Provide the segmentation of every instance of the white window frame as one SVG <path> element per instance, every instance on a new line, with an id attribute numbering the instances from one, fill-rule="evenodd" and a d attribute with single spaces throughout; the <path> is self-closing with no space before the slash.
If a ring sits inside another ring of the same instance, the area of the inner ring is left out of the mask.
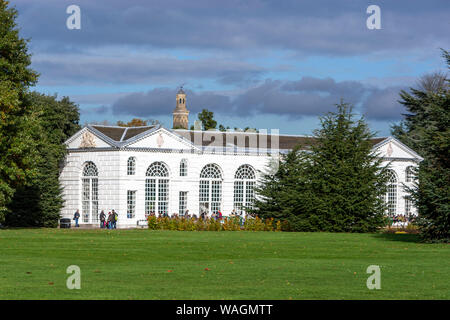
<path id="1" fill-rule="evenodd" d="M 397 213 L 398 185 L 398 179 L 396 173 L 392 170 L 388 170 L 389 178 L 387 188 L 386 198 L 386 202 L 388 207 L 387 211 L 389 215 L 396 215 Z"/>
<path id="2" fill-rule="evenodd" d="M 221 210 L 222 204 L 222 171 L 220 167 L 216 164 L 211 163 L 204 166 L 200 173 L 199 190 L 199 214 L 206 213 L 209 215 L 217 212 Z"/>
<path id="3" fill-rule="evenodd" d="M 145 208 L 144 212 L 146 217 L 153 212 L 156 216 L 160 213 L 169 215 L 169 205 L 170 203 L 169 198 L 170 194 L 169 193 L 170 175 L 168 167 L 165 163 L 157 161 L 152 163 L 148 168 L 146 172 L 145 189 Z"/>
<path id="4" fill-rule="evenodd" d="M 188 174 L 188 168 L 187 159 L 182 159 L 180 162 L 180 169 L 179 176 L 182 177 L 186 177 Z"/>
<path id="5" fill-rule="evenodd" d="M 187 208 L 187 203 L 188 191 L 179 191 L 179 209 L 178 214 L 183 216 Z"/>
<path id="6" fill-rule="evenodd" d="M 135 218 L 136 210 L 136 195 L 137 191 L 135 190 L 127 190 L 127 218 L 129 219 L 133 219 Z"/>
<path id="7" fill-rule="evenodd" d="M 99 194 L 98 181 L 98 171 L 97 167 L 94 162 L 90 161 L 84 162 L 81 181 L 81 200 L 82 204 L 81 221 L 84 223 L 95 223 L 99 222 L 99 217 L 98 213 L 99 203 L 98 192 Z"/>
<path id="8" fill-rule="evenodd" d="M 127 161 L 127 174 L 128 176 L 133 175 L 135 175 L 136 171 L 136 158 L 134 157 L 129 157 Z"/>
<path id="9" fill-rule="evenodd" d="M 245 208 L 252 208 L 254 200 L 254 188 L 256 184 L 256 171 L 251 165 L 245 164 L 239 167 L 236 171 L 234 179 L 233 202 L 233 207 L 235 211 L 239 214 L 246 213 Z"/>
<path id="10" fill-rule="evenodd" d="M 413 182 L 415 178 L 414 175 L 413 168 L 412 166 L 408 166 L 405 171 L 406 171 L 405 173 L 406 177 L 405 181 L 408 182 Z"/>
<path id="11" fill-rule="evenodd" d="M 406 216 L 410 216 L 412 213 L 412 201 L 410 196 L 406 196 L 404 197 L 405 203 L 405 214 Z"/>

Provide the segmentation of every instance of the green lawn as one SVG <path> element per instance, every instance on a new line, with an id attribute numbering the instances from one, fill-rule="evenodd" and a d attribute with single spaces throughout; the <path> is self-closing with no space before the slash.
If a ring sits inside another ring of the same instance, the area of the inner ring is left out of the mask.
<path id="1" fill-rule="evenodd" d="M 0 230 L 0 299 L 450 299 L 450 246 L 418 243 L 415 235 L 303 233 L 255 232 L 193 232 L 130 230 L 21 229 L 17 230 Z M 366 268 L 370 265 L 379 265 L 381 269 L 381 290 L 368 290 L 366 286 Z M 69 290 L 66 286 L 66 268 L 70 265 L 78 265 L 81 269 L 81 290 Z"/>

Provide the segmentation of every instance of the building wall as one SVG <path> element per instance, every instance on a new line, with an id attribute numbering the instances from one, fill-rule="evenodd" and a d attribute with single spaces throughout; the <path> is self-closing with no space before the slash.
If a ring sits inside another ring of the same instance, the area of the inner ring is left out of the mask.
<path id="1" fill-rule="evenodd" d="M 249 155 L 184 153 L 145 151 L 132 151 L 128 150 L 102 151 L 93 149 L 89 151 L 80 152 L 72 151 L 67 156 L 65 166 L 60 177 L 65 203 L 62 213 L 63 217 L 71 218 L 78 208 L 83 215 L 81 202 L 82 176 L 83 165 L 88 161 L 92 161 L 98 168 L 98 183 L 99 211 L 104 210 L 106 214 L 113 209 L 119 213 L 118 227 L 131 227 L 136 226 L 137 221 L 145 218 L 145 184 L 147 168 L 154 162 L 158 161 L 165 163 L 169 170 L 169 213 L 179 213 L 179 191 L 188 191 L 187 208 L 191 214 L 199 214 L 199 178 L 202 168 L 206 165 L 212 163 L 217 164 L 222 169 L 222 203 L 221 210 L 224 215 L 228 215 L 233 209 L 234 183 L 234 176 L 237 170 L 241 165 L 250 164 L 257 172 L 257 178 L 260 174 L 258 171 L 266 172 L 270 157 L 261 155 Z M 412 160 L 402 159 L 387 159 L 383 164 L 389 164 L 397 177 L 397 196 L 396 213 L 405 214 L 405 192 L 403 184 L 412 186 L 412 182 L 406 183 L 406 167 L 418 165 Z M 127 218 L 127 190 L 136 190 L 136 211 L 135 218 Z M 135 175 L 127 176 L 127 162 L 129 157 L 136 157 L 136 170 Z M 180 162 L 183 158 L 187 160 L 187 176 L 179 177 Z"/>
<path id="2" fill-rule="evenodd" d="M 98 185 L 99 209 L 111 210 L 113 208 L 117 208 L 121 205 L 120 190 L 119 186 L 120 182 L 120 156 L 118 152 L 96 151 L 90 152 L 70 152 L 67 156 L 65 165 L 60 176 L 61 184 L 63 188 L 63 195 L 65 203 L 61 213 L 63 217 L 72 218 L 74 213 L 78 208 L 83 215 L 81 208 L 82 176 L 83 165 L 88 161 L 92 161 L 97 166 L 98 172 Z"/>
<path id="3" fill-rule="evenodd" d="M 178 213 L 179 205 L 179 191 L 188 191 L 187 208 L 191 214 L 199 214 L 199 181 L 200 173 L 204 166 L 210 163 L 218 164 L 222 171 L 222 202 L 221 211 L 225 216 L 233 210 L 234 178 L 235 172 L 241 165 L 248 164 L 252 166 L 258 174 L 258 170 L 265 171 L 269 160 L 268 156 L 246 155 L 222 155 L 190 153 L 172 153 L 132 151 L 98 151 L 94 150 L 87 152 L 69 152 L 60 180 L 63 187 L 63 194 L 66 202 L 62 212 L 63 217 L 71 218 L 76 210 L 82 208 L 81 204 L 82 172 L 84 163 L 91 161 L 97 165 L 99 185 L 99 211 L 104 210 L 106 214 L 113 209 L 119 214 L 118 227 L 136 226 L 137 220 L 145 219 L 145 184 L 147 168 L 155 161 L 163 162 L 169 168 L 169 214 Z M 136 214 L 134 219 L 127 218 L 127 190 L 136 190 Z M 136 157 L 136 170 L 135 175 L 127 176 L 127 162 L 129 157 Z M 187 176 L 181 178 L 179 172 L 181 159 L 187 159 Z"/>

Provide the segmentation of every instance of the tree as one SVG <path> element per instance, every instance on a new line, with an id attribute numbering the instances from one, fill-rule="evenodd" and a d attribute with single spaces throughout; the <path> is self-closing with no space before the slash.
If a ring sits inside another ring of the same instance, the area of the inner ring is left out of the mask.
<path id="1" fill-rule="evenodd" d="M 201 113 L 198 114 L 198 118 L 202 123 L 203 130 L 205 130 L 216 129 L 217 123 L 218 122 L 214 120 L 214 114 L 213 112 L 206 109 L 203 109 Z"/>
<path id="2" fill-rule="evenodd" d="M 117 125 L 123 127 L 138 127 L 143 126 L 156 125 L 160 123 L 156 120 L 148 119 L 144 120 L 139 118 L 133 118 L 132 120 L 126 123 L 125 123 L 122 121 L 117 121 Z"/>
<path id="3" fill-rule="evenodd" d="M 262 217 L 288 221 L 290 230 L 301 231 L 362 232 L 374 232 L 384 224 L 386 207 L 383 198 L 387 183 L 386 167 L 381 166 L 381 160 L 372 150 L 370 139 L 374 137 L 363 118 L 355 121 L 349 105 L 342 102 L 337 107 L 337 112 L 328 114 L 321 118 L 321 128 L 315 131 L 315 142 L 310 146 L 308 151 L 300 147 L 295 148 L 283 158 L 276 173 L 272 175 L 265 175 L 260 188 L 256 190 L 259 197 L 255 204 L 255 212 Z"/>
<path id="4" fill-rule="evenodd" d="M 418 221 L 423 239 L 427 241 L 450 242 L 450 89 L 450 83 L 447 76 L 444 83 L 439 79 L 431 81 L 427 76 L 424 83 L 441 84 L 430 86 L 419 85 L 418 89 L 410 88 L 410 92 L 400 91 L 400 103 L 404 105 L 408 113 L 404 115 L 404 120 L 398 125 L 392 126 L 392 134 L 400 140 L 418 152 L 425 159 L 419 164 L 419 169 L 416 173 L 417 179 L 414 187 L 407 189 L 418 210 Z M 442 49 L 442 54 L 450 69 L 450 53 Z"/>
<path id="5" fill-rule="evenodd" d="M 262 218 L 273 218 L 277 221 L 286 221 L 289 223 L 283 226 L 283 230 L 313 231 L 315 229 L 311 224 L 307 215 L 303 213 L 299 207 L 307 198 L 305 193 L 304 168 L 302 164 L 306 161 L 305 156 L 306 154 L 300 150 L 299 145 L 286 155 L 281 155 L 278 166 L 275 162 L 278 160 L 274 159 L 269 163 L 266 173 L 262 177 L 258 185 L 255 189 L 257 196 L 253 207 L 248 210 Z"/>
<path id="6" fill-rule="evenodd" d="M 24 98 L 28 91 L 28 88 L 36 83 L 38 74 L 30 68 L 31 59 L 27 49 L 27 41 L 19 37 L 19 32 L 15 21 L 17 17 L 17 10 L 8 7 L 8 1 L 0 0 L 0 156 L 0 224 L 4 221 L 7 205 L 17 188 L 26 184 L 28 180 L 36 175 L 37 171 L 34 164 L 37 154 L 35 147 L 35 142 L 32 138 L 31 131 L 37 121 L 36 115 L 32 113 Z"/>
<path id="7" fill-rule="evenodd" d="M 419 90 L 426 92 L 430 92 L 437 93 L 441 90 L 444 89 L 447 84 L 446 80 L 446 76 L 444 73 L 440 72 L 435 72 L 433 73 L 424 75 L 419 79 L 418 84 Z"/>
<path id="8" fill-rule="evenodd" d="M 8 206 L 8 211 L 6 215 L 6 226 L 24 226 L 57 227 L 63 202 L 59 180 L 59 174 L 66 152 L 64 141 L 80 129 L 79 122 L 79 111 L 77 106 L 66 97 L 58 100 L 56 95 L 51 96 L 33 92 L 26 96 L 27 103 L 39 117 L 33 128 L 32 133 L 33 140 L 37 143 L 36 147 L 39 156 L 36 160 L 37 174 L 29 183 L 18 188 Z"/>

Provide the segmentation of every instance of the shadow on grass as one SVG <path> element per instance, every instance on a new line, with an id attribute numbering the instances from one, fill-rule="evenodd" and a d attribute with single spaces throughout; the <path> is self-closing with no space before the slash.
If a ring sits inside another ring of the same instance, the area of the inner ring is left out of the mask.
<path id="1" fill-rule="evenodd" d="M 410 242 L 408 243 L 422 243 L 422 241 L 419 235 L 417 234 L 405 234 L 385 233 L 379 233 L 372 235 L 377 238 L 389 241 Z"/>

